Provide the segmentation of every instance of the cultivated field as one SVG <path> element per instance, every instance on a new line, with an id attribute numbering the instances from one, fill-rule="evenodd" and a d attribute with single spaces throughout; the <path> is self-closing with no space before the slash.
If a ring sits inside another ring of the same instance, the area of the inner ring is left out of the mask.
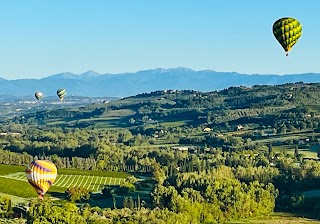
<path id="1" fill-rule="evenodd" d="M 65 174 L 61 174 L 59 175 L 58 175 L 53 185 L 55 187 L 64 188 L 66 189 L 70 187 L 80 186 L 85 188 L 93 192 L 101 191 L 105 185 L 120 185 L 124 180 L 124 178 L 112 177 L 97 176 L 79 175 Z M 18 172 L 16 173 L 10 174 L 2 176 L 2 177 L 15 180 L 23 181 L 27 182 L 26 176 L 24 172 Z"/>
<path id="2" fill-rule="evenodd" d="M 24 172 L 26 168 L 26 166 L 22 166 L 8 165 L 0 164 L 0 176 L 3 175 L 19 172 Z"/>
<path id="3" fill-rule="evenodd" d="M 67 188 L 71 187 L 80 186 L 85 188 L 92 192 L 100 192 L 105 185 L 120 185 L 125 179 L 128 174 L 123 172 L 116 172 L 94 171 L 87 171 L 75 170 L 61 169 L 53 185 L 49 190 L 48 194 L 55 192 L 64 192 Z M 25 198 L 36 197 L 37 195 L 36 193 L 28 182 L 24 171 L 26 167 L 20 166 L 0 165 L 0 192 L 8 194 Z"/>
<path id="4" fill-rule="evenodd" d="M 317 214 L 310 213 L 309 215 L 308 213 L 302 214 L 294 214 L 278 212 L 274 212 L 272 215 L 264 217 L 249 218 L 241 220 L 236 220 L 228 222 L 228 223 L 235 224 L 320 224 L 320 220 L 317 219 Z"/>

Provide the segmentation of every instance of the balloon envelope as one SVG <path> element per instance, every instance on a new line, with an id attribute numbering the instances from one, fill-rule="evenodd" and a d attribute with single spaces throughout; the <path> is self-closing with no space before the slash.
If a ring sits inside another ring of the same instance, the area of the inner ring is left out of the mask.
<path id="1" fill-rule="evenodd" d="M 57 92 L 57 94 L 61 101 L 62 100 L 63 100 L 67 93 L 65 89 L 58 89 Z"/>
<path id="2" fill-rule="evenodd" d="M 36 92 L 35 95 L 36 99 L 39 100 L 43 97 L 43 96 L 42 92 Z"/>
<path id="3" fill-rule="evenodd" d="M 286 56 L 291 49 L 296 43 L 300 37 L 302 33 L 302 26 L 299 21 L 293 18 L 281 18 L 276 21 L 273 25 L 273 33 L 275 37 L 286 52 Z"/>
<path id="4" fill-rule="evenodd" d="M 56 178 L 57 174 L 57 169 L 55 165 L 50 161 L 46 160 L 36 160 L 32 162 L 31 162 L 27 168 L 25 172 L 26 172 L 27 179 L 32 186 L 38 194 L 41 199 L 43 196 L 48 190 L 54 182 Z"/>

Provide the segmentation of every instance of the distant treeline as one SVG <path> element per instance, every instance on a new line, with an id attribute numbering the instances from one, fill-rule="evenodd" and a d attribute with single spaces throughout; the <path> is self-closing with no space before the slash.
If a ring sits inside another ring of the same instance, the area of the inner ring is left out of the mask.
<path id="1" fill-rule="evenodd" d="M 60 157 L 56 155 L 48 156 L 43 155 L 39 156 L 32 156 L 26 153 L 18 153 L 12 152 L 5 150 L 0 149 L 0 164 L 11 165 L 26 166 L 30 164 L 34 160 L 40 159 L 43 160 L 48 160 L 52 161 L 56 165 L 58 169 L 68 169 L 91 170 L 97 170 L 102 167 L 98 167 L 96 159 L 92 158 L 72 157 L 70 160 L 69 157 Z M 118 164 L 116 165 L 108 165 L 102 170 L 111 171 L 136 172 L 151 172 L 151 165 L 143 165 L 139 164 L 134 165 Z"/>

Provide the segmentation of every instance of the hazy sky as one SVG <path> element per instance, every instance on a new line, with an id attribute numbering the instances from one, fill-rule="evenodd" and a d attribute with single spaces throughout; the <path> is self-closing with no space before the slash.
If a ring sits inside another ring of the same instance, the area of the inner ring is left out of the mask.
<path id="1" fill-rule="evenodd" d="M 320 46 L 320 1 L 315 0 L 219 0 L 38 0 L 2 0 L 0 4 L 0 77 L 8 79 L 39 78 L 62 72 L 82 73 L 89 70 L 105 73 L 133 72 L 147 69 L 160 68 L 186 67 L 196 70 L 212 69 L 218 71 L 233 71 L 250 74 L 287 74 L 311 72 L 320 72 L 319 52 Z M 272 33 L 272 24 L 281 17 L 293 17 L 299 20 L 303 27 L 302 36 L 292 50 L 288 58 Z"/>

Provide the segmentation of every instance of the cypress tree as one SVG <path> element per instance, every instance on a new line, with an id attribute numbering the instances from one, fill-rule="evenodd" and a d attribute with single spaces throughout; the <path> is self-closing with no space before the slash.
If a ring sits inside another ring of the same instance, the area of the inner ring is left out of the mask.
<path id="1" fill-rule="evenodd" d="M 273 143 L 269 142 L 268 149 L 268 157 L 269 159 L 272 157 L 273 147 L 272 149 L 272 144 Z"/>
<path id="2" fill-rule="evenodd" d="M 114 194 L 112 195 L 113 199 L 113 208 L 116 209 L 116 195 Z"/>
<path id="3" fill-rule="evenodd" d="M 130 196 L 128 200 L 128 204 L 130 209 L 133 209 L 134 207 L 134 202 L 131 196 Z"/>
<path id="4" fill-rule="evenodd" d="M 141 203 L 139 194 L 138 193 L 137 200 L 137 208 L 140 209 L 141 207 Z"/>
<path id="5" fill-rule="evenodd" d="M 294 156 L 297 158 L 299 156 L 298 145 L 296 145 L 295 148 Z"/>

